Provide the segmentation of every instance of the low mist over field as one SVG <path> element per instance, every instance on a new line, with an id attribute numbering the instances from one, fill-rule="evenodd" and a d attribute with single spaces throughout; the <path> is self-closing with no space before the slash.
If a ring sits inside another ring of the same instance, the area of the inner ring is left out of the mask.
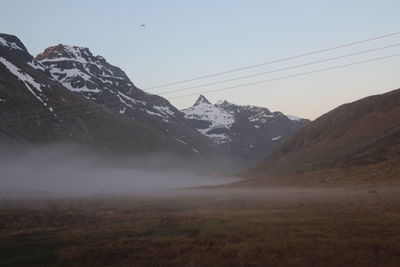
<path id="1" fill-rule="evenodd" d="M 98 194 L 111 195 L 143 195 L 160 194 L 163 190 L 187 187 L 222 184 L 234 181 L 233 179 L 215 177 L 205 174 L 206 170 L 188 171 L 189 162 L 185 163 L 182 159 L 174 158 L 170 155 L 154 155 L 115 159 L 108 158 L 90 153 L 71 145 L 56 145 L 39 148 L 12 150 L 5 148 L 1 148 L 0 165 L 1 172 L 0 183 L 0 193 L 3 197 L 34 196 L 42 197 L 57 196 L 81 196 Z M 171 161 L 178 162 L 179 159 L 180 168 L 170 168 Z M 146 170 L 153 165 L 153 171 Z"/>

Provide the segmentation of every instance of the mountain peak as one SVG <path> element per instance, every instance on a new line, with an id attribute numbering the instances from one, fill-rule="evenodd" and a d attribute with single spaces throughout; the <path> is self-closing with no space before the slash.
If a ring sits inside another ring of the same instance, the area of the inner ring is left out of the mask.
<path id="1" fill-rule="evenodd" d="M 48 60 L 57 59 L 59 60 L 63 58 L 78 60 L 83 59 L 87 59 L 94 56 L 93 55 L 88 48 L 68 45 L 62 44 L 56 44 L 58 45 L 51 46 L 45 49 L 41 54 L 37 55 L 37 59 L 40 60 Z"/>
<path id="2" fill-rule="evenodd" d="M 240 105 L 231 103 L 226 100 L 219 101 L 213 105 L 201 94 L 194 106 L 181 110 L 184 115 L 200 133 L 207 137 L 227 152 L 246 160 L 250 159 L 257 161 L 263 159 L 266 155 L 270 153 L 286 139 L 308 122 L 307 120 L 302 120 L 295 122 L 290 120 L 280 112 L 271 113 L 267 108 L 245 105 Z"/>
<path id="3" fill-rule="evenodd" d="M 216 103 L 216 107 L 217 106 L 221 108 L 226 108 L 232 106 L 236 106 L 235 104 L 231 103 L 226 100 L 220 100 Z"/>
<path id="4" fill-rule="evenodd" d="M 195 106 L 205 103 L 210 105 L 212 104 L 208 101 L 204 95 L 200 95 L 196 102 L 195 102 L 194 106 Z"/>
<path id="5" fill-rule="evenodd" d="M 27 50 L 23 43 L 21 42 L 19 38 L 13 35 L 0 33 L 0 46 L 2 46 L 6 47 L 10 50 L 20 50 L 24 52 L 27 52 Z"/>
<path id="6" fill-rule="evenodd" d="M 121 90 L 125 92 L 133 88 L 133 84 L 121 69 L 108 63 L 102 56 L 94 56 L 88 48 L 84 47 L 74 46 L 62 44 L 57 44 L 46 49 L 36 57 L 41 63 L 49 68 L 52 76 L 70 90 L 83 93 L 88 97 L 92 97 L 94 93 L 103 93 L 104 89 L 114 88 L 112 90 Z"/>

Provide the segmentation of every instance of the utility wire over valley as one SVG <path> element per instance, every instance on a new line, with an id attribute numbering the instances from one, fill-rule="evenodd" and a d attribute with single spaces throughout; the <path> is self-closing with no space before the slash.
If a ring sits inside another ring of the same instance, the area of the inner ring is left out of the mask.
<path id="1" fill-rule="evenodd" d="M 294 56 L 287 57 L 261 63 L 238 68 L 219 72 L 210 74 L 187 79 L 163 84 L 155 86 L 141 89 L 145 91 L 149 91 L 155 89 L 179 84 L 198 80 L 217 76 L 240 71 L 259 67 L 271 64 L 287 61 L 307 56 L 313 55 L 330 51 L 346 47 L 348 47 L 377 40 L 386 38 L 394 36 L 400 34 L 400 32 L 391 33 L 374 37 L 367 39 L 362 40 L 344 44 L 332 47 L 314 51 Z"/>
<path id="2" fill-rule="evenodd" d="M 195 86 L 187 87 L 179 89 L 171 90 L 164 92 L 158 94 L 163 95 L 164 95 L 176 92 L 184 91 L 203 87 L 234 81 L 249 78 L 272 73 L 303 67 L 321 63 L 340 59 L 358 55 L 377 51 L 398 46 L 400 45 L 400 43 L 396 43 L 396 44 L 385 46 L 353 53 L 335 57 L 319 60 L 306 63 L 287 67 L 283 68 L 276 69 L 264 72 L 257 73 L 238 77 L 215 82 L 207 83 Z"/>

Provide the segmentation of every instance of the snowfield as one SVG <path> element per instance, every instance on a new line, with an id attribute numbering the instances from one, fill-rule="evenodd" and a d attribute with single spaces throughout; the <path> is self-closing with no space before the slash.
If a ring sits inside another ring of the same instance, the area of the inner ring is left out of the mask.
<path id="1" fill-rule="evenodd" d="M 34 80 L 31 76 L 26 73 L 25 73 L 13 64 L 4 58 L 0 56 L 0 62 L 14 75 L 25 84 L 26 88 L 41 102 L 42 102 L 44 106 L 47 106 L 46 100 L 42 93 L 41 86 L 41 85 Z"/>
<path id="2" fill-rule="evenodd" d="M 217 143 L 226 143 L 231 139 L 224 133 L 218 133 L 218 134 L 210 132 L 210 131 L 222 128 L 229 130 L 230 126 L 234 123 L 235 119 L 233 114 L 223 110 L 216 106 L 211 104 L 205 99 L 203 100 L 200 98 L 193 107 L 191 107 L 182 111 L 184 114 L 185 118 L 206 121 L 210 122 L 209 127 L 202 129 L 198 129 L 202 134 L 208 137 Z"/>

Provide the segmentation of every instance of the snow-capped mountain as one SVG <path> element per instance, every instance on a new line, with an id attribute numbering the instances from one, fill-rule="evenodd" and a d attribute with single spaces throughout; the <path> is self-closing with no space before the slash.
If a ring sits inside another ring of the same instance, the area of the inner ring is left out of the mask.
<path id="1" fill-rule="evenodd" d="M 245 159 L 255 160 L 259 160 L 269 154 L 272 150 L 289 137 L 295 132 L 310 121 L 293 116 L 287 116 L 280 112 L 271 112 L 266 108 L 246 105 L 244 106 L 233 104 L 226 101 L 220 101 L 215 104 L 211 104 L 202 94 L 193 106 L 181 111 L 197 130 L 228 151 Z"/>
<path id="2" fill-rule="evenodd" d="M 200 132 L 211 139 L 215 142 L 219 144 L 226 143 L 230 141 L 228 133 L 231 126 L 235 122 L 234 114 L 223 109 L 215 105 L 212 105 L 202 94 L 192 107 L 181 111 L 185 114 L 185 118 L 191 121 L 193 126 Z"/>
<path id="3" fill-rule="evenodd" d="M 32 56 L 17 37 L 6 34 L 0 34 L 0 143 L 8 143 L 12 142 L 30 144 L 47 144 L 57 142 L 69 142 L 81 144 L 105 152 L 134 155 L 152 152 L 171 153 L 182 155 L 190 155 L 196 158 L 219 151 L 209 140 L 195 130 L 179 111 L 174 108 L 168 101 L 158 96 L 147 94 L 135 87 L 122 70 L 109 64 L 101 56 L 94 57 L 88 49 L 59 45 L 48 49 L 39 56 L 39 60 Z"/>
<path id="4" fill-rule="evenodd" d="M 180 112 L 165 99 L 156 95 L 149 94 L 135 87 L 126 74 L 119 68 L 110 64 L 101 56 L 94 56 L 88 48 L 59 44 L 48 48 L 42 53 L 37 56 L 38 61 L 47 68 L 53 78 L 58 81 L 71 91 L 78 93 L 88 99 L 104 106 L 113 111 L 155 128 L 166 135 L 171 136 L 178 142 L 187 146 L 195 153 L 198 153 L 205 149 L 209 149 L 210 145 L 209 141 L 196 131 Z"/>

